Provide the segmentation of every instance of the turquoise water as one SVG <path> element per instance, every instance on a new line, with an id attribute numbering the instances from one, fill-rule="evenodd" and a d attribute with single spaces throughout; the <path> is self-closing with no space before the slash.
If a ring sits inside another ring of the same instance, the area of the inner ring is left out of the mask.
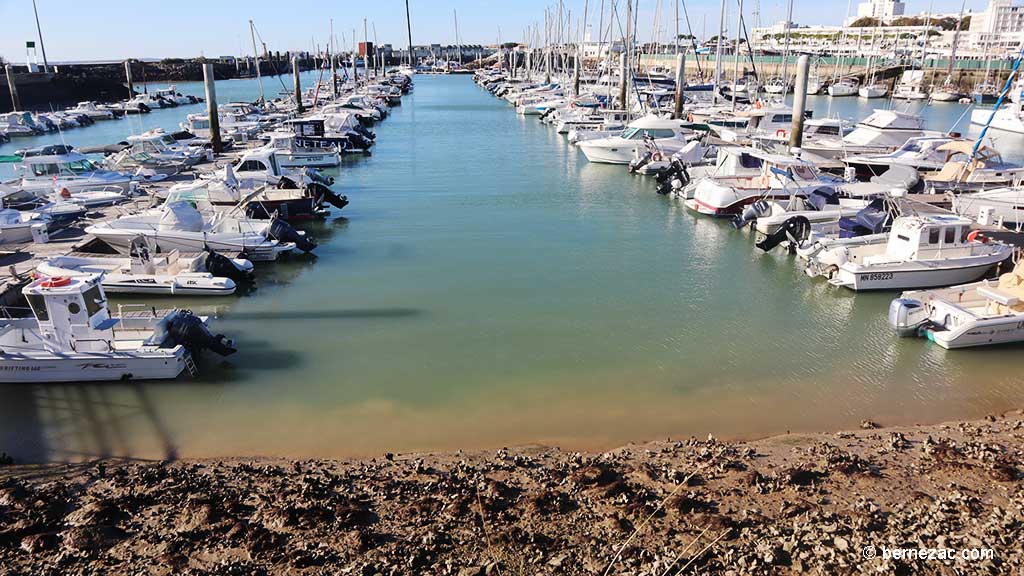
<path id="1" fill-rule="evenodd" d="M 315 256 L 259 267 L 259 287 L 252 295 L 185 304 L 222 313 L 215 328 L 238 339 L 241 351 L 224 362 L 206 356 L 200 380 L 131 385 L 9 386 L 0 389 L 0 449 L 28 459 L 72 459 L 95 455 L 143 457 L 253 455 L 326 457 L 542 443 L 572 448 L 601 448 L 636 440 L 697 435 L 748 437 L 785 431 L 847 429 L 866 417 L 889 423 L 929 422 L 980 415 L 1022 405 L 1024 386 L 1016 370 L 1020 347 L 949 352 L 922 340 L 899 340 L 888 329 L 884 313 L 892 294 L 852 294 L 806 278 L 789 255 L 759 253 L 748 236 L 721 222 L 692 216 L 674 201 L 654 194 L 653 183 L 614 166 L 592 164 L 548 127 L 522 117 L 463 77 L 418 77 L 415 91 L 380 125 L 373 157 L 350 158 L 334 175 L 352 205 L 309 228 L 322 242 Z M 965 108 L 954 105 L 926 109 L 932 127 L 946 129 Z M 842 115 L 863 117 L 870 108 L 855 99 L 834 103 Z M 825 114 L 828 98 L 814 98 L 817 114 Z M 94 137 L 86 128 L 73 134 L 77 143 Z M 179 108 L 168 123 L 188 112 Z"/>

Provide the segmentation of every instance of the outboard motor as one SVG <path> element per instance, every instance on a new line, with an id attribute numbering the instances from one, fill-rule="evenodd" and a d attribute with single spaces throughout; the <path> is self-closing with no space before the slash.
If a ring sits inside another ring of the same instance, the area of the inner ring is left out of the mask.
<path id="1" fill-rule="evenodd" d="M 900 337 L 916 336 L 929 321 L 929 314 L 927 309 L 921 301 L 909 298 L 896 298 L 889 304 L 888 319 L 890 325 Z"/>
<path id="2" fill-rule="evenodd" d="M 329 186 L 333 185 L 335 181 L 333 177 L 325 174 L 319 170 L 308 167 L 304 169 L 303 173 L 305 177 L 309 178 L 312 183 L 320 184 L 324 186 Z"/>
<path id="3" fill-rule="evenodd" d="M 376 136 L 373 132 L 364 127 L 362 124 L 357 124 L 353 129 L 354 131 L 362 136 L 368 140 L 375 140 Z"/>
<path id="4" fill-rule="evenodd" d="M 168 320 L 167 331 L 175 345 L 182 345 L 192 353 L 196 353 L 208 349 L 222 356 L 227 356 L 235 353 L 237 349 L 234 342 L 221 334 L 213 335 L 203 321 L 189 310 L 180 310 Z"/>
<path id="5" fill-rule="evenodd" d="M 744 208 L 742 212 L 733 218 L 731 222 L 734 227 L 738 230 L 743 228 L 752 223 L 759 218 L 766 216 L 771 213 L 771 206 L 766 200 L 758 200 Z"/>
<path id="6" fill-rule="evenodd" d="M 308 187 L 317 203 L 324 201 L 339 209 L 343 208 L 349 204 L 347 196 L 337 194 L 328 187 L 322 184 L 313 182 Z"/>
<path id="7" fill-rule="evenodd" d="M 628 172 L 632 174 L 650 162 L 652 158 L 652 153 L 648 151 L 644 155 L 636 157 L 632 160 L 630 162 L 628 166 Z"/>
<path id="8" fill-rule="evenodd" d="M 792 247 L 794 247 L 807 239 L 811 230 L 811 225 L 809 220 L 804 216 L 795 216 L 788 219 L 773 233 L 768 235 L 761 241 L 754 244 L 759 248 L 767 252 L 780 244 L 784 241 L 790 241 Z"/>
<path id="9" fill-rule="evenodd" d="M 281 242 L 292 242 L 301 250 L 308 253 L 315 249 L 317 245 L 316 241 L 299 232 L 285 221 L 276 218 L 270 226 L 269 235 Z"/>
<path id="10" fill-rule="evenodd" d="M 243 259 L 232 259 L 211 250 L 207 248 L 207 256 L 205 260 L 205 267 L 207 271 L 215 276 L 228 278 L 236 282 L 236 284 L 249 283 L 253 282 L 254 278 L 254 266 L 249 260 Z"/>

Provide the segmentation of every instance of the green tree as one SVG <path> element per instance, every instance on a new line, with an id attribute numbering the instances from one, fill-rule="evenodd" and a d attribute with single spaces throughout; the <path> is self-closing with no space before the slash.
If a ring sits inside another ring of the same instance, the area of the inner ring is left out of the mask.
<path id="1" fill-rule="evenodd" d="M 854 21 L 850 26 L 853 27 L 876 27 L 879 23 L 877 19 L 870 17 L 861 17 Z"/>
<path id="2" fill-rule="evenodd" d="M 892 26 L 920 26 L 924 24 L 923 19 L 916 17 L 901 17 L 893 20 L 890 24 Z"/>

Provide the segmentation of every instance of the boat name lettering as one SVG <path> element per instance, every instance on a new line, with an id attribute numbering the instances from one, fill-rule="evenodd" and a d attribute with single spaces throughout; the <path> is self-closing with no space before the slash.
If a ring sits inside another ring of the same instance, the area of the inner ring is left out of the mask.
<path id="1" fill-rule="evenodd" d="M 878 273 L 867 273 L 863 275 L 862 279 L 865 281 L 881 281 L 892 280 L 895 275 L 891 272 L 880 272 Z"/>

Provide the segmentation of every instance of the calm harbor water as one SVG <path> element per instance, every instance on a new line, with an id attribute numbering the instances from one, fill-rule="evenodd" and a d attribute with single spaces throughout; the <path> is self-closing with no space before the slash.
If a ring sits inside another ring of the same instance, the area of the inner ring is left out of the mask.
<path id="1" fill-rule="evenodd" d="M 564 138 L 534 119 L 525 119 L 463 77 L 418 77 L 415 90 L 380 126 L 373 157 L 349 158 L 334 175 L 352 205 L 309 228 L 322 241 L 316 255 L 260 267 L 258 287 L 251 295 L 208 301 L 142 300 L 161 306 L 176 304 L 221 314 L 214 327 L 238 340 L 241 352 L 224 362 L 206 356 L 201 379 L 124 385 L 10 386 L 0 387 L 0 449 L 25 459 L 73 459 L 96 455 L 156 458 L 243 455 L 331 457 L 401 451 L 487 448 L 530 443 L 597 449 L 635 440 L 703 434 L 737 437 L 852 427 L 865 417 L 899 424 L 971 417 L 1020 406 L 1024 398 L 1018 347 L 949 352 L 921 340 L 900 340 L 889 331 L 884 314 L 892 294 L 852 294 L 806 278 L 788 254 L 760 254 L 749 237 L 720 222 L 694 217 L 673 201 L 656 195 L 651 181 L 628 175 L 622 167 L 589 164 Z M 128 121 L 172 127 L 191 109 L 180 108 L 67 133 L 69 143 L 84 145 L 119 141 L 130 129 Z M 812 98 L 816 113 L 861 118 L 880 103 Z M 948 129 L 965 108 L 955 104 L 924 109 L 931 128 Z M 219 82 L 220 101 L 255 97 L 255 81 Z"/>

